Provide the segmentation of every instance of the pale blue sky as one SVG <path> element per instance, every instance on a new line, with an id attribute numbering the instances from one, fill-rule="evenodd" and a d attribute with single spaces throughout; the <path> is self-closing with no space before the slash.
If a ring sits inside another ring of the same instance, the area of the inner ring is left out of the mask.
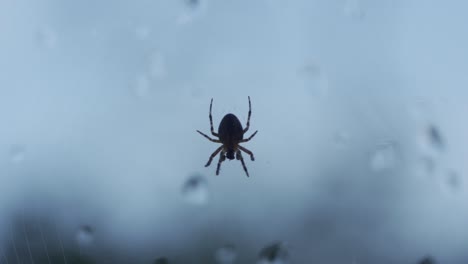
<path id="1" fill-rule="evenodd" d="M 467 98 L 468 38 L 467 3 L 459 1 L 372 1 L 368 0 L 228 1 L 202 0 L 200 6 L 190 7 L 183 1 L 160 0 L 110 1 L 9 0 L 0 2 L 0 210 L 0 263 L 16 263 L 17 259 L 38 262 L 46 254 L 37 230 L 41 224 L 51 253 L 60 252 L 58 236 L 68 251 L 77 251 L 76 230 L 83 225 L 93 226 L 94 241 L 81 251 L 102 263 L 149 263 L 158 256 L 166 256 L 174 263 L 215 263 L 214 252 L 224 244 L 233 244 L 237 251 L 237 263 L 254 263 L 262 247 L 279 240 L 287 243 L 293 263 L 415 263 L 428 254 L 441 263 L 463 264 L 468 261 L 467 165 L 468 128 L 463 115 L 468 112 Z M 208 109 L 212 97 L 215 128 L 226 113 L 232 112 L 245 124 L 248 108 L 247 95 L 252 101 L 251 131 L 260 130 L 254 139 L 244 145 L 255 153 L 256 161 L 245 160 L 251 176 L 246 178 L 239 161 L 225 161 L 219 177 L 215 177 L 216 159 L 208 169 L 203 166 L 217 146 L 194 131 L 209 132 Z M 192 175 L 202 175 L 206 181 L 207 200 L 201 206 L 185 201 L 181 186 Z M 427 132 L 430 126 L 436 127 L 442 137 L 444 148 L 434 147 Z M 17 258 L 10 239 L 20 252 Z"/>

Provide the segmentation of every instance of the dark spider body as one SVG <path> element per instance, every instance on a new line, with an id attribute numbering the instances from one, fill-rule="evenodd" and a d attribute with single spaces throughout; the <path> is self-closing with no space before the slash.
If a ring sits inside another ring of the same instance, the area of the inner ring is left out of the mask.
<path id="1" fill-rule="evenodd" d="M 209 116 L 212 135 L 217 137 L 220 139 L 213 139 L 198 130 L 196 131 L 212 142 L 221 143 L 222 145 L 215 150 L 210 157 L 205 167 L 208 167 L 211 163 L 213 158 L 220 152 L 220 156 L 217 167 L 216 175 L 219 175 L 221 163 L 226 159 L 232 160 L 235 158 L 240 161 L 247 176 L 249 176 L 247 168 L 245 165 L 241 152 L 242 151 L 250 155 L 252 161 L 254 161 L 254 156 L 252 152 L 244 147 L 239 145 L 239 143 L 247 142 L 252 138 L 253 138 L 258 131 L 256 131 L 248 138 L 244 140 L 244 134 L 248 131 L 250 122 L 251 112 L 250 96 L 249 99 L 249 109 L 247 123 L 245 129 L 242 126 L 239 120 L 235 115 L 230 113 L 225 115 L 221 121 L 218 128 L 218 133 L 214 132 L 212 117 L 211 112 L 213 99 L 211 99 Z"/>
<path id="2" fill-rule="evenodd" d="M 243 140 L 243 128 L 238 118 L 233 114 L 230 113 L 225 115 L 221 121 L 218 129 L 218 133 L 220 141 L 222 142 L 226 149 L 226 157 L 231 160 L 235 159 L 234 158 L 235 150 L 239 141 Z"/>

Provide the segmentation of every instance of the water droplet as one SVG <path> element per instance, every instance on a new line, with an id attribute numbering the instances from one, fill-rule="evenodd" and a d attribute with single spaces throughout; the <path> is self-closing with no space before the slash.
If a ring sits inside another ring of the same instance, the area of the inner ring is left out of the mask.
<path id="1" fill-rule="evenodd" d="M 37 40 L 40 46 L 48 49 L 52 49 L 56 47 L 58 42 L 58 38 L 56 33 L 53 29 L 46 27 L 40 29 L 37 33 Z"/>
<path id="2" fill-rule="evenodd" d="M 148 77 L 144 74 L 140 74 L 142 75 L 137 76 L 134 86 L 134 92 L 137 97 L 142 98 L 148 96 L 148 95 L 150 92 L 150 81 Z"/>
<path id="3" fill-rule="evenodd" d="M 158 52 L 153 52 L 149 57 L 149 64 L 148 68 L 149 74 L 152 78 L 159 79 L 160 79 L 164 78 L 167 74 L 167 70 L 166 65 L 165 58 L 162 53 Z"/>
<path id="4" fill-rule="evenodd" d="M 418 176 L 422 176 L 424 177 L 433 175 L 436 169 L 436 163 L 432 157 L 428 156 L 422 156 L 417 162 L 416 172 Z"/>
<path id="5" fill-rule="evenodd" d="M 451 170 L 447 173 L 446 178 L 446 183 L 451 190 L 454 191 L 460 188 L 461 184 L 461 178 L 459 174 L 456 171 L 452 170 Z"/>
<path id="6" fill-rule="evenodd" d="M 299 70 L 299 75 L 303 77 L 305 88 L 306 90 L 312 93 L 313 96 L 317 96 L 322 97 L 327 95 L 329 91 L 329 84 L 327 75 L 320 66 L 316 64 L 310 63 L 305 66 Z"/>
<path id="7" fill-rule="evenodd" d="M 191 22 L 197 17 L 201 15 L 206 10 L 207 2 L 206 0 L 183 0 L 184 9 L 180 16 L 178 17 L 177 22 L 180 24 L 187 24 Z"/>
<path id="8" fill-rule="evenodd" d="M 26 150 L 24 146 L 20 145 L 14 145 L 12 146 L 11 146 L 9 151 L 10 161 L 13 163 L 17 164 L 21 163 L 25 160 Z"/>
<path id="9" fill-rule="evenodd" d="M 365 17 L 365 13 L 362 8 L 362 6 L 359 0 L 345 0 L 344 7 L 344 14 L 349 17 L 357 20 L 362 19 Z"/>
<path id="10" fill-rule="evenodd" d="M 343 146 L 347 144 L 349 142 L 350 136 L 347 132 L 343 131 L 339 131 L 335 133 L 333 137 L 333 141 L 334 141 L 336 145 Z"/>
<path id="11" fill-rule="evenodd" d="M 441 153 L 445 148 L 446 146 L 445 141 L 440 130 L 437 126 L 433 124 L 429 124 L 422 127 L 421 133 L 419 138 L 418 138 L 420 146 L 422 151 L 428 154 L 432 154 L 433 155 Z"/>
<path id="12" fill-rule="evenodd" d="M 220 264 L 233 264 L 235 261 L 237 257 L 237 253 L 235 247 L 231 245 L 227 245 L 218 249 L 215 253 L 215 258 L 217 263 Z"/>
<path id="13" fill-rule="evenodd" d="M 420 264 L 436 264 L 435 260 L 432 257 L 428 256 L 426 257 L 425 257 L 417 263 Z"/>
<path id="14" fill-rule="evenodd" d="M 445 145 L 444 142 L 444 141 L 439 130 L 436 126 L 432 125 L 430 125 L 427 127 L 427 131 L 426 131 L 428 139 L 433 148 L 439 151 L 441 151 L 443 150 Z"/>
<path id="15" fill-rule="evenodd" d="M 169 263 L 168 259 L 164 257 L 160 257 L 160 258 L 155 259 L 153 263 L 154 264 L 167 264 Z"/>
<path id="16" fill-rule="evenodd" d="M 93 234 L 94 236 L 94 231 L 92 227 L 88 225 L 82 225 L 78 230 L 76 234 L 76 241 L 80 247 L 88 247 L 93 243 L 94 239 Z"/>
<path id="17" fill-rule="evenodd" d="M 397 148 L 396 143 L 392 142 L 386 142 L 377 146 L 370 158 L 370 166 L 372 170 L 377 171 L 382 171 L 392 169 L 396 166 L 398 158 L 397 155 Z"/>
<path id="18" fill-rule="evenodd" d="M 151 29 L 147 26 L 138 26 L 135 30 L 135 34 L 137 38 L 141 40 L 147 40 L 151 33 Z"/>
<path id="19" fill-rule="evenodd" d="M 287 249 L 284 244 L 285 243 L 280 242 L 276 242 L 272 244 L 267 246 L 261 250 L 259 254 L 259 258 L 257 264 L 284 264 L 289 263 L 289 253 Z"/>
<path id="20" fill-rule="evenodd" d="M 320 76 L 321 74 L 321 69 L 318 65 L 314 64 L 308 64 L 302 68 L 301 71 L 302 74 L 310 76 Z"/>
<path id="21" fill-rule="evenodd" d="M 200 175 L 195 175 L 190 177 L 189 177 L 182 187 L 182 193 L 185 198 L 187 202 L 196 205 L 202 205 L 207 203 L 209 196 L 208 185 L 204 177 Z"/>
<path id="22" fill-rule="evenodd" d="M 199 7 L 201 3 L 201 0 L 184 0 L 185 4 L 190 8 L 193 8 L 194 9 Z"/>
<path id="23" fill-rule="evenodd" d="M 429 101 L 420 99 L 413 102 L 407 106 L 408 113 L 411 118 L 416 121 L 421 122 L 425 122 L 432 119 L 434 115 L 434 106 Z"/>

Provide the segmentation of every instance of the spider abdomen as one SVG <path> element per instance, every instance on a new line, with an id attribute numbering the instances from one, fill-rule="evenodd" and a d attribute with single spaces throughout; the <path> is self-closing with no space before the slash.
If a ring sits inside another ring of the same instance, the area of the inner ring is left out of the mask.
<path id="1" fill-rule="evenodd" d="M 220 123 L 218 130 L 219 138 L 221 142 L 229 147 L 235 147 L 233 146 L 239 142 L 239 141 L 243 139 L 243 128 L 238 118 L 233 114 L 229 113 L 224 116 Z"/>

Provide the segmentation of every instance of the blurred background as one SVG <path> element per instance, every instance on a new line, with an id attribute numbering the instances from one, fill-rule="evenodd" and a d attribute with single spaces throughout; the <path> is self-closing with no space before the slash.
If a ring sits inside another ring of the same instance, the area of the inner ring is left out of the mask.
<path id="1" fill-rule="evenodd" d="M 0 10 L 0 263 L 139 263 L 224 264 L 345 263 L 354 264 L 419 263 L 468 264 L 467 148 L 468 50 L 467 3 L 459 1 L 280 0 L 236 1 L 202 0 L 73 1 L 69 0 L 2 0 Z M 203 167 L 217 145 L 198 135 L 196 129 L 209 134 L 208 109 L 212 97 L 215 128 L 226 113 L 233 113 L 245 124 L 248 111 L 248 95 L 253 103 L 250 133 L 260 131 L 250 142 L 242 144 L 256 155 L 254 163 L 244 154 L 251 178 L 246 177 L 239 160 L 223 162 L 220 175 L 215 177 L 216 161 L 208 168 Z"/>

